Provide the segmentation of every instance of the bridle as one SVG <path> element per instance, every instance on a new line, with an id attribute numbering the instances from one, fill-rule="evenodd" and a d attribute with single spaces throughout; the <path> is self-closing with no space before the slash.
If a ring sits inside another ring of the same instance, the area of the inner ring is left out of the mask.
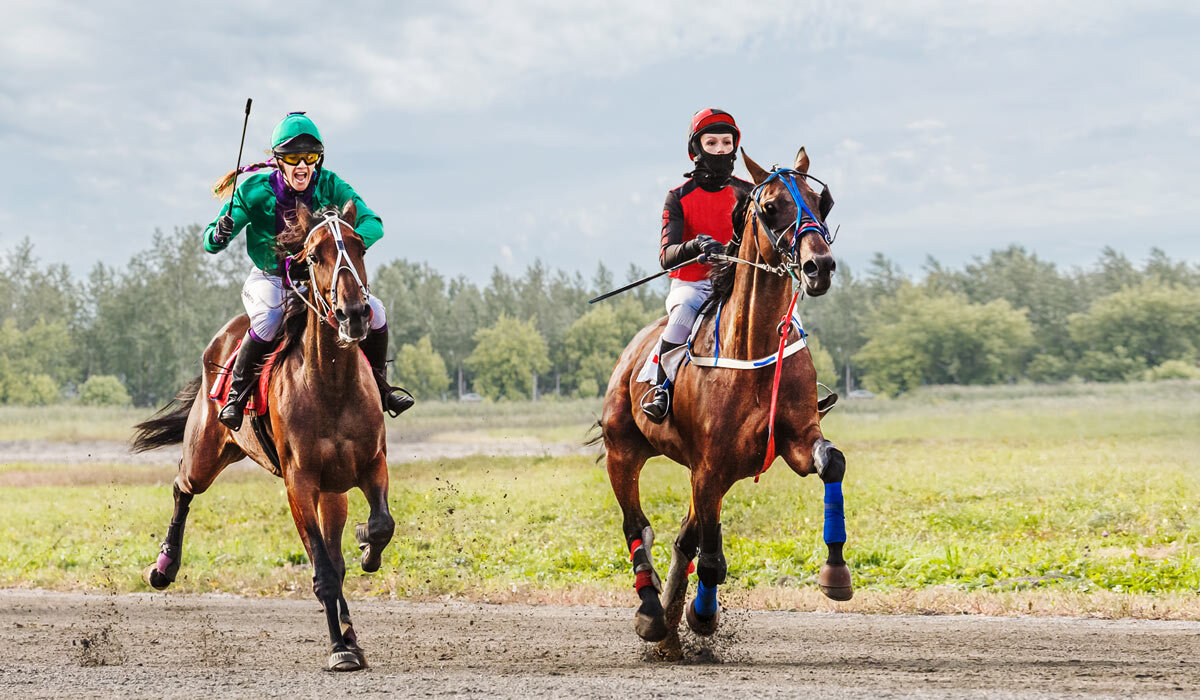
<path id="1" fill-rule="evenodd" d="M 362 292 L 364 299 L 369 296 L 369 288 L 362 280 L 357 270 L 350 262 L 345 246 L 342 228 L 353 229 L 333 211 L 323 213 L 323 220 L 308 231 L 300 255 L 305 255 L 305 260 L 299 260 L 294 256 L 287 256 L 284 261 L 284 273 L 289 287 L 293 293 L 320 317 L 341 333 L 340 327 L 335 319 L 334 306 L 336 302 L 338 285 L 341 271 L 348 270 Z M 321 228 L 328 228 L 331 233 L 338 252 L 334 262 L 331 285 L 327 294 L 321 294 L 314 279 L 310 278 L 313 288 L 313 296 L 320 308 L 308 299 L 306 294 L 299 290 L 290 273 L 292 263 L 311 265 L 306 253 L 310 240 Z"/>
<path id="2" fill-rule="evenodd" d="M 828 185 L 812 175 L 792 169 L 774 167 L 767 178 L 753 188 L 750 197 L 754 210 L 754 218 L 752 224 L 752 234 L 757 240 L 757 228 L 760 223 L 767 232 L 773 249 L 783 261 L 782 265 L 774 266 L 744 260 L 731 256 L 712 256 L 716 259 L 748 264 L 780 276 L 790 276 L 799 283 L 799 241 L 808 234 L 819 234 L 830 246 L 835 239 L 824 222 L 815 215 L 805 202 L 795 178 L 799 177 L 822 184 L 822 198 L 828 194 Z M 796 205 L 796 219 L 778 231 L 767 224 L 761 201 L 762 194 L 766 186 L 777 180 L 783 185 Z M 740 245 L 740 230 L 732 241 L 734 246 Z M 789 233 L 793 233 L 790 242 L 784 242 Z"/>

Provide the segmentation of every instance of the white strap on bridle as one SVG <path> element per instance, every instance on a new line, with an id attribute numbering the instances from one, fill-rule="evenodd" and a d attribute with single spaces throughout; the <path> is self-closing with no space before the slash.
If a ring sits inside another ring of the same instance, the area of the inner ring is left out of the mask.
<path id="1" fill-rule="evenodd" d="M 366 298 L 369 294 L 369 287 L 362 281 L 357 269 L 349 262 L 341 227 L 353 228 L 333 212 L 326 212 L 322 221 L 311 229 L 305 239 L 303 248 L 307 251 L 309 242 L 314 234 L 324 227 L 328 227 L 331 232 L 338 252 L 334 262 L 333 276 L 327 299 L 319 293 L 314 279 L 312 283 L 315 298 L 322 308 L 318 309 L 292 283 L 289 276 L 288 282 L 294 293 L 319 316 L 329 319 L 333 316 L 333 304 L 336 299 L 338 281 L 342 270 L 348 270 Z"/>

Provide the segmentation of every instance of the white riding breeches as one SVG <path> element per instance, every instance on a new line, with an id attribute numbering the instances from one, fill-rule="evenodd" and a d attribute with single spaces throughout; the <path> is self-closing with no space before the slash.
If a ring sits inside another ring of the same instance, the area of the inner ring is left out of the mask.
<path id="1" fill-rule="evenodd" d="M 686 342 L 697 317 L 700 308 L 712 292 L 711 282 L 707 280 L 692 282 L 673 278 L 665 304 L 668 314 L 668 323 L 662 336 L 667 342 L 679 344 Z"/>
<path id="2" fill-rule="evenodd" d="M 282 326 L 287 304 L 302 303 L 288 294 L 281 277 L 255 268 L 247 278 L 242 290 L 242 300 L 251 324 L 250 331 L 260 340 L 265 341 L 274 340 Z M 381 301 L 372 295 L 367 295 L 367 302 L 372 310 L 370 325 L 372 330 L 378 330 L 386 325 L 386 311 Z"/>
<path id="3" fill-rule="evenodd" d="M 677 279 L 672 279 L 669 293 L 666 299 L 666 307 L 668 314 L 668 322 L 664 329 L 659 348 L 659 362 L 667 378 L 673 382 L 677 371 L 684 357 L 686 348 L 682 346 L 687 340 L 698 315 L 699 310 L 712 292 L 712 285 L 708 279 L 694 282 Z M 679 346 L 663 352 L 662 342 Z"/>

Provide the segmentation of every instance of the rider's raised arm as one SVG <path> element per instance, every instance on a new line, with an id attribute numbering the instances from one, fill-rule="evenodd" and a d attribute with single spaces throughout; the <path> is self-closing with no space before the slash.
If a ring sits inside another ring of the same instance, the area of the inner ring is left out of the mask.
<path id="1" fill-rule="evenodd" d="M 204 235 L 204 248 L 206 252 L 215 254 L 226 248 L 232 240 L 250 222 L 250 218 L 246 203 L 249 189 L 251 188 L 251 179 L 248 179 L 239 185 L 236 192 L 229 202 L 222 205 L 216 218 L 206 227 Z M 214 239 L 217 223 L 221 217 L 229 214 L 233 220 L 232 236 L 221 244 Z"/>
<path id="2" fill-rule="evenodd" d="M 384 235 L 381 218 L 371 209 L 367 205 L 351 186 L 330 170 L 329 174 L 331 181 L 333 194 L 332 201 L 340 203 L 339 208 L 346 202 L 354 200 L 357 212 L 356 222 L 351 222 L 356 232 L 362 239 L 367 249 Z"/>
<path id="3" fill-rule="evenodd" d="M 682 252 L 684 230 L 685 226 L 683 208 L 679 197 L 676 191 L 672 189 L 667 196 L 662 216 L 662 225 L 660 255 L 660 264 L 664 270 L 672 267 L 686 259 Z"/>

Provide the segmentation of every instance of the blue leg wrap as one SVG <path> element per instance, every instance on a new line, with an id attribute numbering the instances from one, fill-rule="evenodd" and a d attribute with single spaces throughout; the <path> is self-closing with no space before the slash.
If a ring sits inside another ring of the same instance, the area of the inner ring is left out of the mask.
<path id="1" fill-rule="evenodd" d="M 825 483 L 824 510 L 824 539 L 826 543 L 842 543 L 846 542 L 842 487 L 841 482 Z"/>
<path id="2" fill-rule="evenodd" d="M 694 609 L 697 615 L 706 618 L 712 617 L 718 611 L 717 592 L 717 586 L 707 586 L 702 582 L 698 582 L 697 594 L 694 604 Z"/>

